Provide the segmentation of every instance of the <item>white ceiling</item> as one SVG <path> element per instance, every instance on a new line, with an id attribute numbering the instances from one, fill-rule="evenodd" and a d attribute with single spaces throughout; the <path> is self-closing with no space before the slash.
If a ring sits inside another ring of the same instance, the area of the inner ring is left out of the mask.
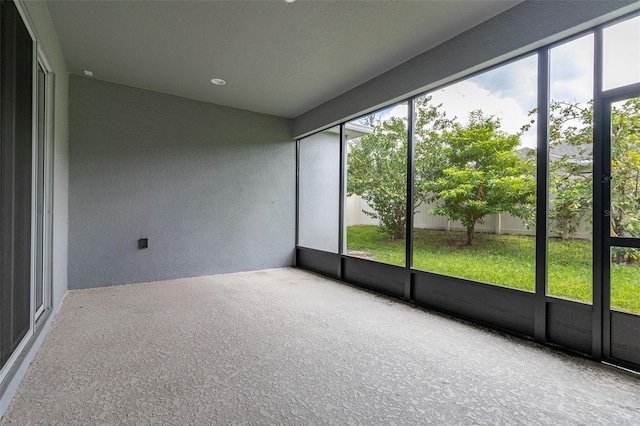
<path id="1" fill-rule="evenodd" d="M 282 0 L 267 1 L 50 1 L 48 5 L 70 72 L 77 74 L 92 70 L 94 78 L 247 110 L 293 118 L 321 104 L 515 5 L 520 1 L 479 0 L 461 1 L 336 1 L 300 0 L 289 5 Z M 215 86 L 209 81 L 215 77 L 227 80 L 226 86 Z"/>

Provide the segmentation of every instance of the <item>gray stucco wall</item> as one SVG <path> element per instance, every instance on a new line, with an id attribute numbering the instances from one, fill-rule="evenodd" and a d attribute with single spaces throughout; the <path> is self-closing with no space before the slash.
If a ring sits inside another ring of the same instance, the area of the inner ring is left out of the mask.
<path id="1" fill-rule="evenodd" d="M 75 289 L 288 266 L 292 264 L 295 238 L 295 144 L 290 136 L 290 120 L 224 107 L 72 75 L 70 79 L 70 176 L 69 287 Z M 137 247 L 138 238 L 149 238 L 149 248 L 140 251 Z"/>
<path id="2" fill-rule="evenodd" d="M 364 113 L 437 87 L 479 70 L 576 33 L 639 8 L 640 4 L 637 0 L 612 0 L 590 1 L 579 0 L 545 1 L 526 0 L 518 5 L 382 74 L 294 119 L 293 135 L 299 137 L 356 117 Z"/>

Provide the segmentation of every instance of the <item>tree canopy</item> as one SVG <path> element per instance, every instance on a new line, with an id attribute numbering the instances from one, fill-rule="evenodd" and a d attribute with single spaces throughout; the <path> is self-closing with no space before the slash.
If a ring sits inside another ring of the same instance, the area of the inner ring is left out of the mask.
<path id="1" fill-rule="evenodd" d="M 553 230 L 559 233 L 565 238 L 579 226 L 581 221 L 588 217 L 592 209 L 593 177 L 591 166 L 592 162 L 592 137 L 593 101 L 584 106 L 575 103 L 552 101 L 550 113 L 550 145 L 552 155 L 555 148 L 562 147 L 560 155 L 550 159 L 550 203 L 549 216 L 554 226 Z M 623 237 L 640 237 L 640 98 L 634 98 L 612 107 L 611 116 L 611 175 L 610 180 L 611 202 L 609 213 L 611 235 Z M 638 250 L 626 248 L 613 248 L 613 262 L 626 262 L 638 260 Z"/>
<path id="2" fill-rule="evenodd" d="M 526 221 L 531 219 L 534 210 L 536 182 L 534 165 L 515 152 L 520 144 L 520 134 L 508 134 L 500 129 L 500 120 L 477 110 L 470 113 L 468 123 L 465 125 L 455 122 L 441 134 L 444 161 L 441 166 L 442 174 L 436 179 L 423 179 L 415 183 L 429 194 L 428 200 L 440 205 L 430 211 L 434 214 L 445 216 L 451 220 L 459 220 L 467 230 L 467 245 L 472 243 L 476 223 L 481 223 L 485 216 L 507 212 Z"/>
<path id="3" fill-rule="evenodd" d="M 549 132 L 549 189 L 550 199 L 549 208 L 550 230 L 558 234 L 564 239 L 568 239 L 570 234 L 575 232 L 587 214 L 591 210 L 593 186 L 592 176 L 592 128 L 593 110 L 592 103 L 585 106 L 576 103 L 557 101 L 552 101 L 550 105 Z"/>
<path id="4" fill-rule="evenodd" d="M 467 229 L 467 243 L 471 245 L 475 226 L 487 215 L 506 211 L 525 220 L 531 216 L 530 204 L 535 196 L 535 178 L 532 165 L 515 152 L 520 143 L 520 134 L 509 135 L 500 129 L 500 121 L 479 111 L 472 112 L 466 126 L 448 118 L 439 105 L 432 105 L 430 96 L 416 101 L 415 144 L 414 160 L 415 166 L 414 211 L 425 202 L 439 202 L 432 213 L 461 221 Z M 379 123 L 373 123 L 373 132 L 351 142 L 348 159 L 347 195 L 360 195 L 374 211 L 365 213 L 377 219 L 382 229 L 393 238 L 404 238 L 406 221 L 406 180 L 407 120 L 394 117 Z"/>
<path id="5" fill-rule="evenodd" d="M 439 105 L 433 105 L 429 96 L 416 101 L 414 214 L 418 206 L 432 202 L 435 206 L 430 212 L 462 223 L 467 230 L 467 245 L 472 243 L 476 224 L 481 223 L 486 216 L 507 212 L 529 224 L 535 213 L 536 172 L 534 161 L 535 150 L 519 150 L 521 133 L 510 134 L 502 130 L 500 119 L 478 110 L 471 112 L 465 124 L 456 119 L 449 119 Z M 584 220 L 590 218 L 593 195 L 593 144 L 592 140 L 593 102 L 583 105 L 570 102 L 552 101 L 550 105 L 549 150 L 549 209 L 550 229 L 565 238 L 574 233 Z M 404 238 L 406 221 L 407 120 L 395 117 L 379 122 L 369 117 L 372 133 L 349 142 L 347 195 L 360 195 L 374 211 L 366 213 L 377 219 L 382 229 L 393 238 Z M 610 226 L 612 235 L 626 237 L 640 237 L 640 97 L 613 106 L 611 120 L 611 193 Z M 614 252 L 614 261 L 637 261 L 637 250 L 621 249 Z"/>
<path id="6" fill-rule="evenodd" d="M 393 238 L 403 238 L 405 234 L 406 216 L 406 191 L 407 125 L 406 120 L 394 117 L 381 123 L 374 124 L 372 133 L 363 136 L 350 142 L 348 156 L 347 195 L 357 194 L 361 196 L 373 210 L 373 212 L 362 211 L 378 220 L 380 227 Z"/>
<path id="7" fill-rule="evenodd" d="M 372 127 L 372 132 L 349 142 L 347 164 L 347 195 L 360 195 L 374 211 L 362 211 L 366 214 L 378 220 L 380 226 L 387 235 L 394 239 L 404 238 L 406 230 L 407 133 L 408 129 L 406 118 L 392 117 L 383 121 L 376 121 L 375 116 L 369 115 L 364 118 L 366 124 Z M 441 175 L 442 155 L 440 134 L 449 123 L 444 113 L 436 106 L 430 104 L 431 97 L 425 97 L 415 101 L 416 115 L 414 136 L 417 142 L 414 154 L 416 171 L 416 179 L 433 179 Z M 426 190 L 416 185 L 414 193 L 414 211 L 429 197 Z"/>
<path id="8" fill-rule="evenodd" d="M 640 237 L 640 97 L 629 100 L 619 106 L 613 106 L 611 117 L 611 204 L 610 209 L 611 235 L 622 237 Z M 612 253 L 613 261 L 617 263 L 637 261 L 640 256 L 639 250 L 627 248 L 614 248 Z"/>

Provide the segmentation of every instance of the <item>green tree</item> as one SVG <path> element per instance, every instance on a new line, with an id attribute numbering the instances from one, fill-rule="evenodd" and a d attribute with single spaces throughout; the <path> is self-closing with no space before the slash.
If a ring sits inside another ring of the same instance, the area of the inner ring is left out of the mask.
<path id="1" fill-rule="evenodd" d="M 426 97 L 415 101 L 416 109 L 416 115 L 414 135 L 415 145 L 414 151 L 415 165 L 415 188 L 414 192 L 415 206 L 417 208 L 424 203 L 432 201 L 433 197 L 429 190 L 422 182 L 430 182 L 445 177 L 444 170 L 448 167 L 449 161 L 446 149 L 446 142 L 443 135 L 446 130 L 452 128 L 454 121 L 448 118 L 445 112 L 441 111 L 441 105 L 430 105 L 431 97 Z"/>
<path id="2" fill-rule="evenodd" d="M 408 131 L 407 120 L 395 117 L 381 122 L 371 115 L 365 117 L 365 124 L 372 127 L 372 133 L 349 141 L 347 164 L 348 168 L 347 179 L 347 195 L 360 195 L 373 211 L 362 211 L 377 220 L 382 230 L 393 239 L 404 238 L 406 229 L 406 175 L 407 137 Z M 438 107 L 430 104 L 430 96 L 415 101 L 416 113 L 415 136 L 416 140 L 435 141 L 430 144 L 431 149 L 426 149 L 421 143 L 414 154 L 416 166 L 416 175 L 422 178 L 433 177 L 438 165 L 439 155 L 433 155 L 439 131 L 446 121 L 444 114 L 439 112 Z M 427 193 L 417 187 L 414 196 L 414 211 L 427 197 Z"/>
<path id="3" fill-rule="evenodd" d="M 564 239 L 568 239 L 570 234 L 575 232 L 584 218 L 591 209 L 592 203 L 592 124 L 593 112 L 592 103 L 585 106 L 570 102 L 552 101 L 550 105 L 549 134 L 549 192 L 551 197 L 549 201 L 549 217 L 552 231 L 558 234 Z"/>
<path id="4" fill-rule="evenodd" d="M 360 195 L 372 209 L 372 212 L 362 211 L 366 214 L 378 220 L 380 227 L 394 239 L 404 237 L 406 221 L 406 180 L 407 128 L 406 121 L 395 117 L 373 126 L 373 132 L 350 142 L 348 157 L 347 190 L 347 195 Z"/>
<path id="5" fill-rule="evenodd" d="M 486 116 L 480 109 L 470 113 L 468 125 L 454 123 L 442 133 L 440 142 L 444 168 L 440 168 L 440 176 L 433 179 L 423 179 L 416 183 L 417 187 L 429 194 L 428 201 L 439 201 L 439 206 L 431 210 L 433 214 L 445 216 L 452 220 L 459 220 L 467 230 L 467 246 L 472 243 L 476 224 L 481 223 L 485 216 L 505 212 L 529 222 L 534 213 L 536 184 L 535 177 L 535 169 L 531 162 L 520 157 L 515 151 L 520 143 L 520 134 L 508 134 L 500 129 L 500 120 L 492 116 Z"/>
<path id="6" fill-rule="evenodd" d="M 570 147 L 572 152 L 563 154 L 550 160 L 550 191 L 551 195 L 549 216 L 554 222 L 555 227 L 554 231 L 560 233 L 564 238 L 577 227 L 592 207 L 592 171 L 591 173 L 593 102 L 584 107 L 576 103 L 552 101 L 550 112 L 550 153 L 560 147 Z M 611 235 L 625 237 L 640 237 L 640 98 L 633 98 L 621 104 L 613 106 L 611 114 L 611 204 L 609 214 Z M 613 248 L 612 259 L 615 263 L 638 261 L 638 250 L 628 248 Z"/>
<path id="7" fill-rule="evenodd" d="M 640 237 L 640 101 L 640 97 L 628 100 L 624 104 L 612 107 L 611 128 L 611 204 L 610 208 L 611 234 L 622 237 Z M 614 250 L 612 260 L 616 263 L 638 261 L 638 250 L 622 248 Z"/>

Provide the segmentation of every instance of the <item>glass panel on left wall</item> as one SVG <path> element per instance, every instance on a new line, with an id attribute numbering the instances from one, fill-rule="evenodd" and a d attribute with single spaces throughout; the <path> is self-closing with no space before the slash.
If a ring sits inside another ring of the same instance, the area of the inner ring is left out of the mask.
<path id="1" fill-rule="evenodd" d="M 300 140 L 299 189 L 299 246 L 338 254 L 339 242 L 339 209 L 340 187 L 340 125 Z"/>

